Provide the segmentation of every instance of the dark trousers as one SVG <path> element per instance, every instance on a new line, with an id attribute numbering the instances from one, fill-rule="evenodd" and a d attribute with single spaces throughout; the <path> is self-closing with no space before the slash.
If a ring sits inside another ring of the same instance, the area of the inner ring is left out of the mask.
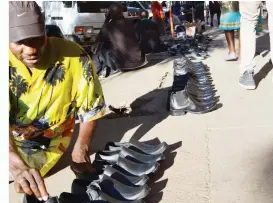
<path id="1" fill-rule="evenodd" d="M 213 20 L 214 14 L 217 14 L 218 27 L 220 23 L 221 10 L 220 12 L 220 10 L 210 9 L 211 23 L 210 23 L 212 27 L 213 25 Z"/>

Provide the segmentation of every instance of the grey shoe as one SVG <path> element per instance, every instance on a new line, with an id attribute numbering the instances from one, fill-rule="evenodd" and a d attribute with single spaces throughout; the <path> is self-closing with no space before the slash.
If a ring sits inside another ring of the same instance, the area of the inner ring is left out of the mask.
<path id="1" fill-rule="evenodd" d="M 253 73 L 248 71 L 244 71 L 246 72 L 243 74 L 244 75 L 240 77 L 239 81 L 239 85 L 245 88 L 250 90 L 254 90 L 256 87 L 256 85 L 253 77 Z"/>

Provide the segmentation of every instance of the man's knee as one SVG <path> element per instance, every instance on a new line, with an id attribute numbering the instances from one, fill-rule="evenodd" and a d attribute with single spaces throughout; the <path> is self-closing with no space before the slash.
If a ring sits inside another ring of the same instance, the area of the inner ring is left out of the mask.
<path id="1" fill-rule="evenodd" d="M 257 21 L 258 20 L 259 12 L 260 1 L 241 1 L 239 5 L 240 5 L 241 20 L 253 21 Z"/>

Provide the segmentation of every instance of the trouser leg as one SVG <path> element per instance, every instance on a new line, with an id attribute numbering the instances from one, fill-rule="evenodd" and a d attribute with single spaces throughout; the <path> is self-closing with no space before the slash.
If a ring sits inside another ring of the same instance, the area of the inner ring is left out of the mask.
<path id="1" fill-rule="evenodd" d="M 254 71 L 255 63 L 254 59 L 256 50 L 256 29 L 255 29 L 258 22 L 259 11 L 259 7 L 260 1 L 240 1 L 241 24 L 240 30 L 241 32 L 241 56 L 240 73 L 242 74 L 246 71 L 252 72 Z"/>

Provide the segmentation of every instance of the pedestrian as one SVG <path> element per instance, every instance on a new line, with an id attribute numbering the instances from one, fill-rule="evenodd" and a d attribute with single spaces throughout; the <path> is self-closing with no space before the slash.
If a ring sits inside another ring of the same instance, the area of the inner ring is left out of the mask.
<path id="1" fill-rule="evenodd" d="M 160 28 L 160 34 L 164 34 L 165 32 L 165 31 L 164 14 L 162 6 L 158 1 L 152 1 L 151 8 L 151 10 L 153 14 L 152 20 L 157 23 L 159 28 Z"/>
<path id="2" fill-rule="evenodd" d="M 147 62 L 141 52 L 132 21 L 124 18 L 122 5 L 117 3 L 112 3 L 114 4 L 110 5 L 109 12 L 107 16 L 107 20 L 104 24 L 97 38 L 97 42 L 104 44 L 101 49 L 102 49 L 104 53 L 108 53 L 107 56 L 110 56 L 106 59 L 112 61 L 105 64 L 107 65 L 112 63 L 111 68 L 113 68 L 113 66 L 123 72 L 124 71 L 134 70 L 143 66 L 147 63 Z"/>
<path id="3" fill-rule="evenodd" d="M 179 16 L 177 16 L 173 14 L 172 13 L 173 23 L 175 25 L 181 25 L 182 24 L 179 18 L 177 17 Z M 165 14 L 166 24 L 167 22 L 169 26 L 170 24 L 170 11 L 167 11 Z"/>
<path id="4" fill-rule="evenodd" d="M 226 61 L 235 61 L 240 59 L 240 19 L 239 6 L 239 2 L 237 1 L 225 1 L 221 2 L 221 11 L 220 24 L 219 29 L 224 31 L 228 45 L 228 49 L 229 49 L 228 55 L 226 59 Z M 238 35 L 239 43 L 239 45 L 238 58 L 236 54 L 235 43 L 235 36 L 234 31 L 237 31 Z"/>
<path id="5" fill-rule="evenodd" d="M 71 168 L 76 174 L 94 171 L 89 158 L 89 148 L 96 120 L 104 114 L 105 106 L 102 88 L 91 60 L 85 51 L 76 43 L 61 38 L 49 37 L 45 36 L 45 24 L 43 16 L 35 1 L 9 1 L 9 102 L 10 106 L 9 113 L 10 128 L 9 135 L 9 169 L 14 179 L 14 185 L 17 192 L 35 196 L 40 200 L 47 200 L 49 196 L 43 179 L 58 161 L 67 149 L 74 133 L 76 114 L 80 122 L 80 130 L 72 152 L 72 163 Z"/>
<path id="6" fill-rule="evenodd" d="M 255 59 L 254 61 L 256 50 L 256 25 L 258 24 L 258 20 L 260 13 L 260 7 L 261 1 L 240 1 L 241 25 L 241 36 L 243 36 L 241 39 L 241 53 L 240 74 L 242 75 L 239 80 L 239 85 L 247 89 L 251 90 L 257 88 L 253 77 L 255 65 Z M 270 51 L 271 61 L 273 61 L 273 54 L 272 50 L 273 46 L 273 1 L 266 1 L 266 5 L 268 14 L 268 22 L 270 41 L 270 46 L 271 52 Z"/>
<path id="7" fill-rule="evenodd" d="M 179 1 L 175 1 L 171 3 L 173 4 L 172 7 L 172 13 L 177 16 L 180 16 L 181 14 L 181 6 Z"/>
<path id="8" fill-rule="evenodd" d="M 221 10 L 220 5 L 218 1 L 209 1 L 209 9 L 211 18 L 211 22 L 210 23 L 211 27 L 213 27 L 213 20 L 215 13 L 217 16 L 217 22 L 218 22 L 217 26 L 221 25 L 220 24 L 220 20 Z"/>
<path id="9" fill-rule="evenodd" d="M 164 44 L 161 44 L 160 36 L 160 32 L 157 24 L 149 19 L 149 14 L 147 10 L 142 10 L 140 13 L 140 21 L 138 21 L 135 25 L 135 30 L 137 38 L 139 42 L 142 53 L 144 55 L 148 53 L 154 53 L 166 51 L 165 50 Z"/>

